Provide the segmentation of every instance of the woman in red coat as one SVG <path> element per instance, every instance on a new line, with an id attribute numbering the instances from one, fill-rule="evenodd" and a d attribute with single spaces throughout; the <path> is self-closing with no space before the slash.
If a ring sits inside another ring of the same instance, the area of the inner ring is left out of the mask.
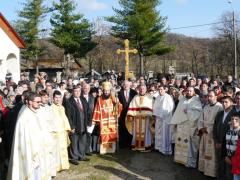
<path id="1" fill-rule="evenodd" d="M 5 119 L 6 119 L 6 118 L 8 114 L 9 110 L 3 103 L 2 96 L 0 96 L 0 110 L 2 113 L 2 118 Z"/>

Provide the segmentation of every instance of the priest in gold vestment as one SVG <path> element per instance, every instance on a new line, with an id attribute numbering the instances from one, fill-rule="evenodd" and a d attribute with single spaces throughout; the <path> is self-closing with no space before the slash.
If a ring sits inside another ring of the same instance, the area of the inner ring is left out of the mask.
<path id="1" fill-rule="evenodd" d="M 112 86 L 110 82 L 104 82 L 102 86 L 103 91 L 103 95 L 98 98 L 94 109 L 93 118 L 93 124 L 99 123 L 100 127 L 100 154 L 113 153 L 116 151 L 118 139 L 118 119 L 122 109 L 122 105 L 121 104 L 118 100 L 118 98 L 114 97 L 111 93 Z"/>
<path id="2" fill-rule="evenodd" d="M 153 121 L 152 117 L 153 113 L 153 97 L 150 95 L 146 94 L 147 90 L 147 86 L 143 84 L 138 87 L 139 91 L 139 94 L 134 97 L 131 102 L 129 106 L 129 108 L 127 114 L 126 126 L 129 132 L 129 133 L 133 135 L 132 144 L 132 149 L 134 150 L 138 150 L 143 151 L 148 150 L 151 146 L 152 142 L 151 131 L 150 132 L 151 121 Z"/>
<path id="3" fill-rule="evenodd" d="M 59 171 L 69 169 L 70 165 L 69 164 L 68 152 L 67 149 L 70 143 L 70 141 L 68 135 L 68 134 L 71 130 L 67 116 L 66 116 L 64 107 L 62 105 L 62 96 L 61 92 L 56 90 L 53 94 L 53 103 L 51 106 L 52 109 L 54 114 L 54 124 L 56 124 L 57 125 L 54 130 L 56 132 L 54 138 L 55 143 L 56 141 L 55 150 L 55 156 L 56 170 Z"/>
<path id="4" fill-rule="evenodd" d="M 201 117 L 199 122 L 198 123 L 198 127 L 199 133 L 201 137 L 199 149 L 199 158 L 198 167 L 199 171 L 203 172 L 204 174 L 205 175 L 213 177 L 216 177 L 216 160 L 215 153 L 216 153 L 215 149 L 215 145 L 213 137 L 213 127 L 215 118 L 218 112 L 223 110 L 222 104 L 218 102 L 217 101 L 217 96 L 215 92 L 213 91 L 209 91 L 208 96 L 209 105 L 204 106 L 202 117 Z"/>

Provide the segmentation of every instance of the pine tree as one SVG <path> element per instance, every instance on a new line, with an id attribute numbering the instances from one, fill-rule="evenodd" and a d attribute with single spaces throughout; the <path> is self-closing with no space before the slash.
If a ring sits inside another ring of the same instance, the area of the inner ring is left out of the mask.
<path id="1" fill-rule="evenodd" d="M 37 43 L 38 37 L 39 39 L 39 34 L 42 30 L 39 28 L 40 24 L 44 19 L 45 16 L 48 11 L 48 10 L 43 4 L 43 0 L 29 0 L 25 3 L 23 3 L 23 8 L 22 10 L 18 12 L 18 14 L 20 18 L 15 22 L 14 21 L 14 26 L 17 32 L 18 32 L 25 42 L 27 46 L 22 52 L 22 57 L 27 60 L 35 60 L 37 56 L 41 53 L 41 50 Z"/>
<path id="2" fill-rule="evenodd" d="M 141 74 L 143 74 L 143 56 L 158 55 L 162 55 L 171 51 L 173 49 L 164 45 L 164 39 L 166 32 L 165 23 L 167 18 L 160 15 L 156 8 L 161 4 L 160 0 L 119 0 L 119 4 L 121 9 L 114 8 L 115 16 L 107 17 L 108 21 L 114 24 L 112 27 L 112 36 L 122 39 L 129 39 L 132 46 L 138 50 L 141 67 Z"/>
<path id="3" fill-rule="evenodd" d="M 76 61 L 76 58 L 85 57 L 86 53 L 95 47 L 96 44 L 91 40 L 92 36 L 94 33 L 91 28 L 91 24 L 81 14 L 77 13 L 75 13 L 75 3 L 71 0 L 59 0 L 59 3 L 54 3 L 53 6 L 53 11 L 54 11 L 51 17 L 50 22 L 53 27 L 51 35 L 52 37 L 52 42 L 57 46 L 64 49 L 64 54 L 67 55 L 67 54 L 71 55 L 75 58 L 74 60 Z"/>

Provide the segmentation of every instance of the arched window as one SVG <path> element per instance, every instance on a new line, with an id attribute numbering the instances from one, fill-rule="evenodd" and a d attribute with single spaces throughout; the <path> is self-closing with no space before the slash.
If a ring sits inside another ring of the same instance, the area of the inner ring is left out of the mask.
<path id="1" fill-rule="evenodd" d="M 19 67 L 18 63 L 19 65 L 17 58 L 15 54 L 12 53 L 8 55 L 6 61 L 7 72 L 12 73 L 12 74 L 19 71 L 19 69 L 18 71 Z"/>

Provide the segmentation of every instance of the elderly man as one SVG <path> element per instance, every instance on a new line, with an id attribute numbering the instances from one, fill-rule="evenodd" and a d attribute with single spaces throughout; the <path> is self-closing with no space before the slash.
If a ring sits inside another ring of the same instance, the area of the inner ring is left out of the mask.
<path id="1" fill-rule="evenodd" d="M 227 80 L 224 84 L 224 87 L 236 87 L 237 85 L 235 81 L 234 81 L 232 76 L 230 75 L 227 76 Z"/>
<path id="2" fill-rule="evenodd" d="M 131 89 L 130 88 L 130 82 L 126 80 L 125 80 L 122 85 L 122 88 L 118 94 L 119 100 L 122 105 L 123 105 L 123 109 L 120 116 L 119 121 L 119 144 L 120 148 L 122 148 L 131 147 L 131 143 L 132 137 L 127 130 L 125 125 L 125 121 L 129 105 L 132 100 L 137 93 L 135 90 Z"/>
<path id="3" fill-rule="evenodd" d="M 197 124 L 202 114 L 202 108 L 201 103 L 198 96 L 196 96 L 194 91 L 194 87 L 188 87 L 186 96 L 183 96 L 180 100 L 176 110 L 172 118 L 171 123 L 177 125 L 176 137 L 175 142 L 175 149 L 174 160 L 179 163 L 183 164 L 187 167 L 190 167 L 195 168 L 197 163 L 197 156 L 199 143 L 199 139 L 197 133 Z"/>
<path id="4" fill-rule="evenodd" d="M 151 145 L 152 143 L 152 139 L 151 135 L 150 126 L 152 118 L 153 106 L 153 98 L 151 95 L 147 94 L 146 95 L 147 89 L 146 85 L 140 85 L 138 89 L 139 90 L 139 94 L 134 97 L 129 106 L 128 112 L 127 113 L 127 117 L 126 126 L 128 130 L 133 136 L 132 142 L 132 146 L 133 150 L 137 150 L 141 151 L 150 150 Z"/>
<path id="5" fill-rule="evenodd" d="M 93 122 L 94 124 L 98 124 L 100 128 L 100 154 L 113 153 L 115 152 L 117 147 L 118 133 L 118 123 L 117 121 L 121 112 L 122 108 L 122 106 L 118 100 L 118 98 L 114 97 L 111 93 L 112 86 L 110 82 L 104 82 L 102 86 L 103 90 L 103 94 L 98 98 L 94 109 L 93 118 Z"/>
<path id="6" fill-rule="evenodd" d="M 89 109 L 88 114 L 88 119 L 87 126 L 90 128 L 92 125 L 92 119 L 94 108 L 95 103 L 95 99 L 91 93 L 90 95 L 90 85 L 86 83 L 83 85 L 83 89 L 81 95 L 86 101 L 88 105 Z M 87 136 L 86 151 L 86 155 L 91 155 L 92 151 L 93 151 L 92 148 L 92 137 L 91 133 L 93 132 L 87 132 Z"/>

